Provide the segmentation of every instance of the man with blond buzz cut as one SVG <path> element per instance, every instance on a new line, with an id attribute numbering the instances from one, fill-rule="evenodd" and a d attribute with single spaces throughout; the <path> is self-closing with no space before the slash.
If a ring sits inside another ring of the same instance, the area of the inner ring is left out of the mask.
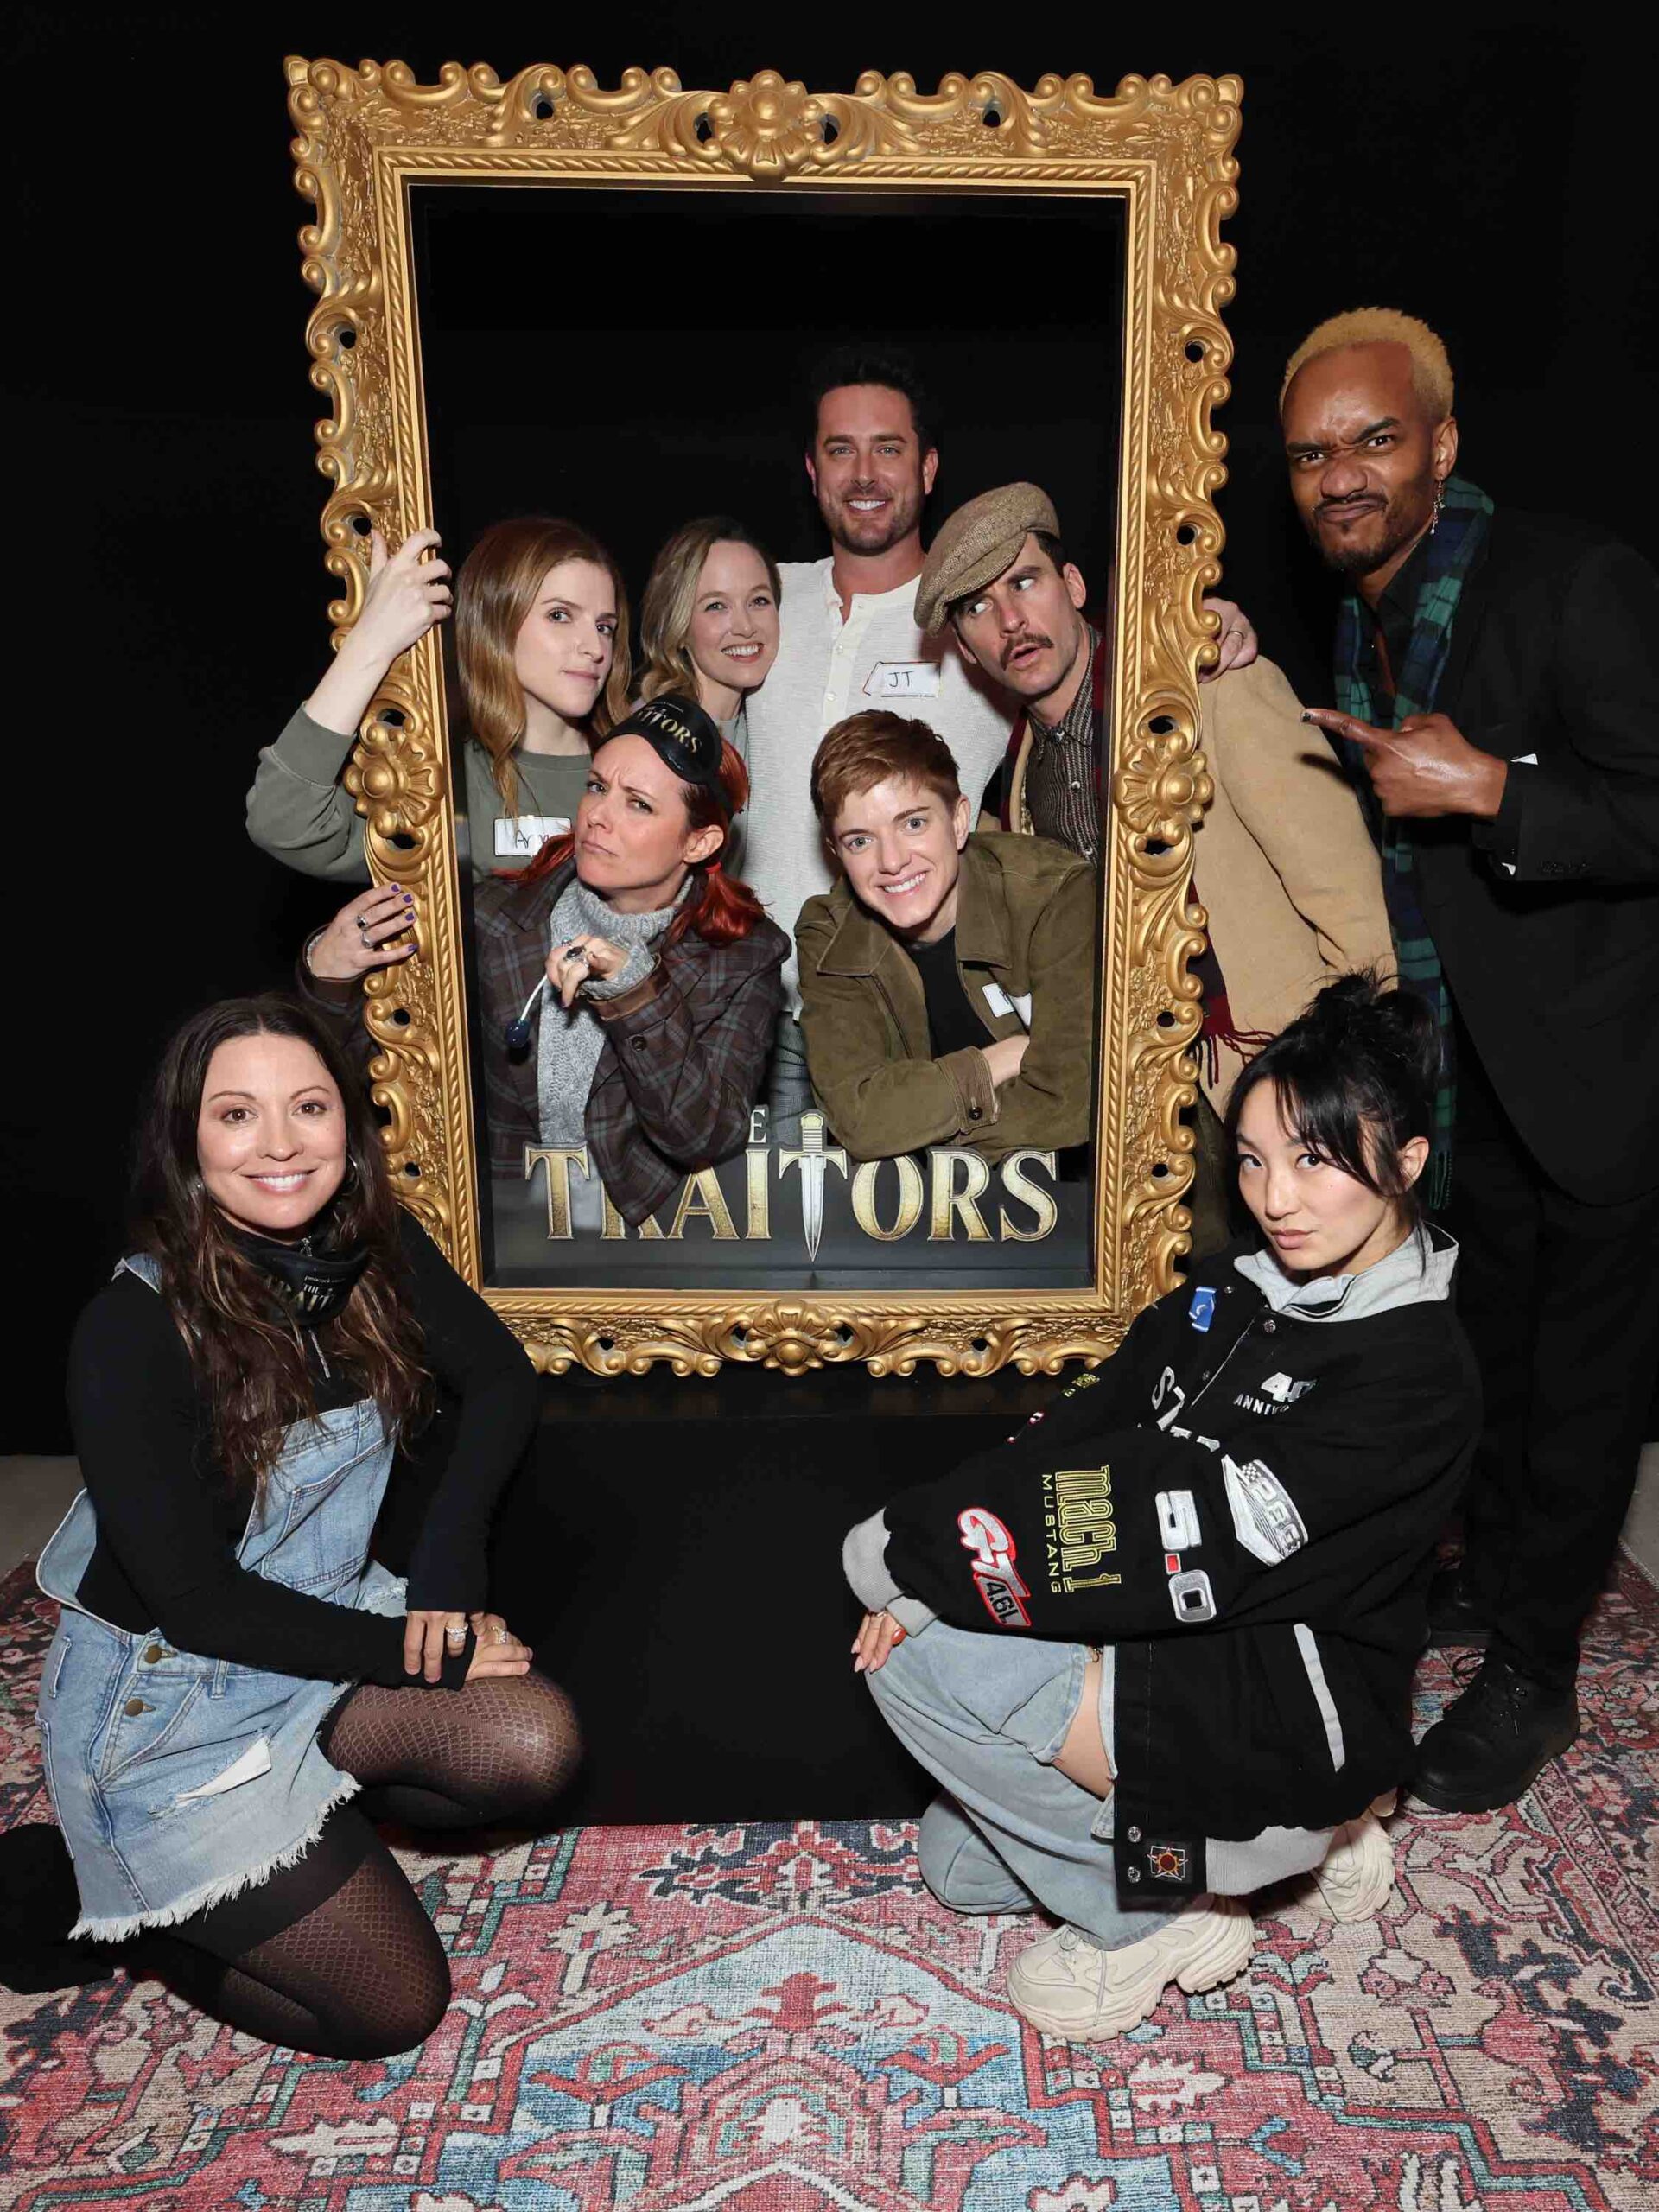
<path id="1" fill-rule="evenodd" d="M 1488 1647 L 1480 1670 L 1420 1745 L 1416 1795 L 1443 1809 L 1488 1811 L 1511 1801 L 1576 1737 L 1578 1625 L 1597 1593 L 1628 1505 L 1659 1357 L 1659 576 L 1638 554 L 1593 529 L 1510 511 L 1459 474 L 1452 371 L 1443 342 L 1424 322 L 1390 308 L 1361 308 L 1319 324 L 1288 361 L 1280 409 L 1292 494 L 1315 547 L 1346 582 L 1333 658 L 1337 709 L 1312 711 L 1344 753 L 1377 844 L 1401 972 L 1440 1018 L 1444 1056 L 1433 1167 L 1448 1226 L 1460 1237 L 1459 1309 L 1482 1366 L 1487 1422 L 1466 1507 L 1464 1560 L 1430 1592 L 1433 1641 Z"/>
<path id="2" fill-rule="evenodd" d="M 1219 1116 L 1246 1056 L 1300 1014 L 1330 974 L 1391 961 L 1377 863 L 1357 805 L 1325 741 L 1310 731 L 1284 676 L 1269 660 L 1256 658 L 1223 671 L 1199 690 L 1199 737 L 1217 792 L 1195 838 L 1194 896 L 1208 914 L 1209 944 L 1198 966 L 1204 991 L 1196 1237 L 1200 1251 L 1227 1241 L 1226 1193 L 1233 1172 L 1223 1157 Z M 1111 638 L 1086 616 L 1086 582 L 1063 547 L 1054 505 L 1036 485 L 1006 485 L 969 502 L 949 518 L 931 550 L 917 594 L 917 620 L 931 635 L 950 627 L 964 653 L 1002 689 L 1014 714 L 1005 760 L 982 799 L 981 826 L 1055 839 L 1097 865 L 1105 845 L 1105 793 L 1109 790 Z"/>

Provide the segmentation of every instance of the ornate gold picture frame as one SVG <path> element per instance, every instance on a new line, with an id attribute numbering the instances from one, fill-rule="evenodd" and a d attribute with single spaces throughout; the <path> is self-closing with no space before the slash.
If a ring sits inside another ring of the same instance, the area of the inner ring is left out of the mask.
<path id="1" fill-rule="evenodd" d="M 1201 913 L 1189 905 L 1192 830 L 1211 791 L 1197 744 L 1198 667 L 1215 654 L 1200 600 L 1218 579 L 1222 531 L 1211 500 L 1226 472 L 1211 411 L 1226 397 L 1233 256 L 1219 229 L 1236 205 L 1239 80 L 1128 77 L 1106 98 L 1086 78 L 1047 76 L 1027 92 L 996 73 L 948 77 L 929 95 L 904 75 L 864 74 L 849 93 L 813 93 L 766 70 L 721 92 L 684 90 L 671 70 L 630 70 L 608 91 L 584 67 L 530 67 L 504 83 L 489 67 L 448 65 L 423 86 L 404 64 L 287 61 L 296 187 L 315 213 L 301 232 L 313 383 L 329 407 L 317 428 L 327 568 L 341 588 L 330 613 L 337 644 L 362 607 L 371 527 L 393 544 L 434 521 L 410 220 L 410 190 L 444 183 L 744 193 L 1110 198 L 1122 205 L 1124 284 L 1116 556 L 1115 741 L 1101 979 L 1093 1283 L 1084 1289 L 800 1292 L 497 1289 L 484 1281 L 462 937 L 441 650 L 430 634 L 396 664 L 365 716 L 346 782 L 364 817 L 372 873 L 414 893 L 418 955 L 367 979 L 365 1014 L 378 1052 L 371 1071 L 395 1182 L 458 1269 L 489 1297 L 543 1367 L 711 1374 L 725 1361 L 763 1362 L 791 1371 L 855 1361 L 882 1375 L 932 1362 L 944 1372 L 984 1375 L 1011 1361 L 1027 1373 L 1109 1353 L 1140 1307 L 1170 1287 L 1187 1241 L 1193 1138 L 1180 1116 L 1195 1097 Z"/>

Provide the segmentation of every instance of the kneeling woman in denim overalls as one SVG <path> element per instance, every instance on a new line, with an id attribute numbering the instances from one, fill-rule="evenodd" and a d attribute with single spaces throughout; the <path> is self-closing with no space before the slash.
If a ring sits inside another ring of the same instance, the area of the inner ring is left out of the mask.
<path id="1" fill-rule="evenodd" d="M 367 1815 L 449 1828 L 542 1814 L 576 1756 L 572 1709 L 486 1602 L 486 1540 L 492 1509 L 537 1416 L 535 1377 L 518 1344 L 394 1201 L 367 1103 L 322 1032 L 291 1001 L 228 1001 L 192 1019 L 168 1048 L 141 1138 L 135 1249 L 81 1316 L 71 1356 L 71 1412 L 86 1488 L 41 1557 L 40 1583 L 65 1609 L 44 1669 L 40 1709 L 48 1785 L 80 1892 L 78 1937 L 143 1940 L 128 1955 L 238 2029 L 308 2051 L 348 2057 L 387 2055 L 419 2043 L 443 2014 L 450 1983 L 439 1936 Z M 371 1559 L 371 1538 L 398 1439 L 419 1459 L 419 1429 L 438 1382 L 461 1402 L 452 1452 L 430 1495 L 404 1583 Z"/>
<path id="2" fill-rule="evenodd" d="M 1433 1024 L 1421 1001 L 1350 976 L 1334 983 L 1240 1076 L 1228 1111 L 1241 1191 L 1260 1232 L 1192 1268 L 1187 1282 L 1140 1316 L 1117 1354 L 1006 1445 L 893 1503 L 847 1540 L 848 1577 L 870 1611 L 854 1648 L 885 1719 L 947 1789 L 922 1821 L 922 1874 L 943 1902 L 964 1911 L 1045 1908 L 1064 1924 L 1014 1961 L 1007 1993 L 1034 2025 L 1085 2039 L 1126 2031 L 1154 2011 L 1167 1983 L 1204 1991 L 1241 1973 L 1252 1951 L 1249 1891 L 1311 1871 L 1334 1918 L 1369 1918 L 1390 1892 L 1392 1853 L 1373 1807 L 1409 1774 L 1409 1680 L 1426 1632 L 1426 1588 L 1435 1538 L 1457 1497 L 1478 1428 L 1479 1393 L 1472 1357 L 1449 1304 L 1456 1247 L 1416 1211 L 1440 1060 Z"/>

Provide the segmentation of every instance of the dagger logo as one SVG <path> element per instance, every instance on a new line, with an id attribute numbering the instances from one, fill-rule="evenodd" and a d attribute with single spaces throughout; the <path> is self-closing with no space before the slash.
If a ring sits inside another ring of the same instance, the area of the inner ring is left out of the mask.
<path id="1" fill-rule="evenodd" d="M 833 1166 L 846 1177 L 849 1163 L 845 1149 L 825 1144 L 826 1122 L 823 1113 L 810 1109 L 801 1115 L 801 1143 L 799 1148 L 782 1150 L 779 1156 L 779 1173 L 785 1173 L 792 1166 L 798 1168 L 801 1180 L 803 1226 L 810 1258 L 816 1259 L 823 1229 L 824 1183 L 827 1167 Z"/>

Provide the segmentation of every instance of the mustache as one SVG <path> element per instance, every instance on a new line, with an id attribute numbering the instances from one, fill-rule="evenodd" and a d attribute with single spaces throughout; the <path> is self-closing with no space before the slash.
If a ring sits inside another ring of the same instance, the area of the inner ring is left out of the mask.
<path id="1" fill-rule="evenodd" d="M 1373 494 L 1356 499 L 1327 499 L 1320 501 L 1314 511 L 1315 522 L 1325 517 L 1332 509 L 1341 508 L 1353 511 L 1382 509 L 1388 504 L 1381 496 Z"/>
<path id="2" fill-rule="evenodd" d="M 1014 652 L 1033 646 L 1042 648 L 1052 648 L 1053 639 L 1046 633 L 1026 632 L 1012 639 L 1001 649 L 1000 664 L 1006 668 Z"/>

